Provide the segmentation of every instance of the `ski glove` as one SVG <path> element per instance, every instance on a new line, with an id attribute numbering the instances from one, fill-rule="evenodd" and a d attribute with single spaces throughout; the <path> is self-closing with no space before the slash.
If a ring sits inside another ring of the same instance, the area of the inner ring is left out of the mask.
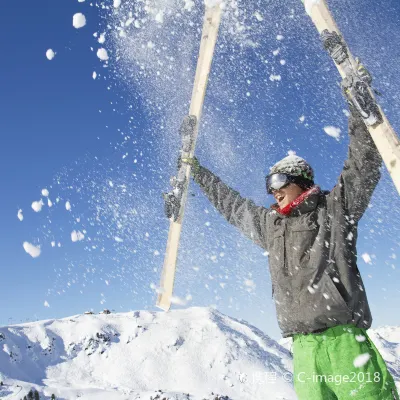
<path id="1" fill-rule="evenodd" d="M 191 166 L 191 175 L 194 176 L 200 171 L 200 168 L 201 166 L 197 158 L 195 157 L 191 158 L 180 158 L 180 161 Z"/>

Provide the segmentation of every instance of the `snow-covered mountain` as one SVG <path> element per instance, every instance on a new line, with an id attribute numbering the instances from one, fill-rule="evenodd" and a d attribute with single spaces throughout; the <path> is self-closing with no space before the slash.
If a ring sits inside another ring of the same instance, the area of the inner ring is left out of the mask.
<path id="1" fill-rule="evenodd" d="M 122 399 L 253 399 L 296 399 L 291 382 L 291 353 L 256 328 L 244 322 L 228 317 L 213 309 L 205 308 L 190 308 L 167 313 L 142 311 L 119 314 L 101 315 L 77 315 L 69 318 L 36 322 L 0 328 L 0 372 L 5 385 L 0 388 L 0 398 L 21 399 L 32 388 L 37 389 L 43 399 L 55 394 L 56 398 L 69 399 L 117 400 Z"/>
<path id="2" fill-rule="evenodd" d="M 38 390 L 41 399 L 49 399 L 53 393 L 58 399 L 120 400 L 124 399 L 229 400 L 273 400 L 296 400 L 291 381 L 292 360 L 289 341 L 285 340 L 281 345 L 256 328 L 243 321 L 238 321 L 210 308 L 191 308 L 167 313 L 142 311 L 105 315 L 79 315 L 64 319 L 43 321 L 0 328 L 0 379 L 4 384 L 0 389 L 0 399 L 22 399 L 30 389 Z M 370 335 L 385 358 L 395 378 L 400 381 L 400 328 L 387 327 L 369 331 Z"/>

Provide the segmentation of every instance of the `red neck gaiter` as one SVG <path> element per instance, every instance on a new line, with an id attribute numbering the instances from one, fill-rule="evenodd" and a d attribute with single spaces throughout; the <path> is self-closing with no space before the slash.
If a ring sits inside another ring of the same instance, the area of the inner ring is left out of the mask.
<path id="1" fill-rule="evenodd" d="M 281 208 L 277 207 L 274 209 L 282 215 L 286 216 L 290 214 L 293 209 L 299 205 L 307 198 L 311 195 L 319 192 L 320 190 L 319 186 L 313 186 L 308 190 L 304 192 L 298 197 L 289 204 L 281 209 Z"/>

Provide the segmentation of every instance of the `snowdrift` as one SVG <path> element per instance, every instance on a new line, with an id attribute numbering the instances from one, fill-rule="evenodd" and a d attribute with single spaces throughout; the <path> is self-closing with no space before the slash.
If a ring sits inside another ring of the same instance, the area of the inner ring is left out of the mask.
<path id="1" fill-rule="evenodd" d="M 279 400 L 296 400 L 292 384 L 292 360 L 290 340 L 284 339 L 280 344 L 246 322 L 233 319 L 211 308 L 190 308 L 167 313 L 143 311 L 104 315 L 79 315 L 59 320 L 49 320 L 0 328 L 0 379 L 5 383 L 0 389 L 0 399 L 21 399 L 32 388 L 38 390 L 42 399 L 49 399 L 53 393 L 59 399 L 120 400 L 124 399 L 217 400 Z M 400 382 L 400 327 L 384 327 L 368 332 L 380 350 L 397 382 Z"/>
<path id="2" fill-rule="evenodd" d="M 238 321 L 210 308 L 190 308 L 167 313 L 142 311 L 119 314 L 101 315 L 79 315 L 64 319 L 43 321 L 0 328 L 0 369 L 5 385 L 0 393 L 1 398 L 22 398 L 32 388 L 37 389 L 43 398 L 49 398 L 54 393 L 57 398 L 68 399 L 165 399 L 296 399 L 291 382 L 291 353 L 256 328 L 242 321 Z"/>

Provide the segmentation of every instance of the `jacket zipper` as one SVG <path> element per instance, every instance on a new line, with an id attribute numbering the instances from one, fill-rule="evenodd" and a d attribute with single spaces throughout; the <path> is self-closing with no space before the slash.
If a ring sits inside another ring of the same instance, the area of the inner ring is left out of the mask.
<path id="1" fill-rule="evenodd" d="M 283 270 L 284 276 L 288 276 L 288 266 L 286 260 L 287 262 L 286 245 L 286 220 L 284 219 L 282 219 L 283 229 Z"/>

